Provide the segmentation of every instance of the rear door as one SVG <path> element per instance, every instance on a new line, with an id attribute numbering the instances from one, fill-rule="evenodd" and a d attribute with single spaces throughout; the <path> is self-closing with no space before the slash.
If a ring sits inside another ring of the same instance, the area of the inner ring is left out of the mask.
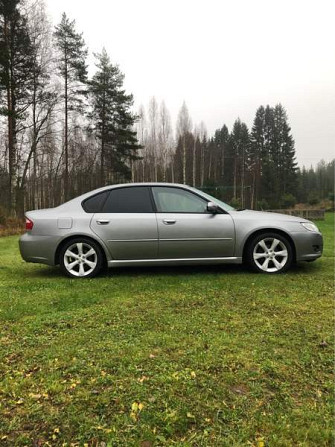
<path id="1" fill-rule="evenodd" d="M 174 258 L 204 258 L 231 257 L 234 255 L 235 233 L 233 220 L 229 214 L 224 212 L 216 214 L 209 213 L 207 210 L 207 200 L 188 190 L 178 187 L 165 187 L 157 186 L 152 188 L 154 198 L 157 211 L 157 218 L 159 241 L 159 248 L 158 257 L 167 259 Z"/>
<path id="2" fill-rule="evenodd" d="M 94 214 L 91 223 L 91 228 L 105 243 L 108 247 L 111 254 L 112 258 L 118 260 L 153 259 L 157 258 L 158 250 L 158 234 L 156 217 L 154 212 L 152 199 L 149 187 L 143 186 L 133 186 L 111 189 L 109 194 L 104 204 L 101 212 Z"/>

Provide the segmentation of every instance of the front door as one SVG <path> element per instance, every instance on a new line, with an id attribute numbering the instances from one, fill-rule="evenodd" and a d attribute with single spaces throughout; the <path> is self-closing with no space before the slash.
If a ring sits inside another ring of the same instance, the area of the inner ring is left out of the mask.
<path id="1" fill-rule="evenodd" d="M 159 241 L 159 246 L 158 257 L 162 259 L 187 258 L 205 258 L 232 257 L 234 253 L 235 234 L 233 221 L 230 215 L 224 212 L 216 214 L 209 213 L 207 210 L 207 200 L 188 190 L 178 187 L 162 187 L 158 186 L 152 188 L 157 211 L 157 218 Z"/>
<path id="2" fill-rule="evenodd" d="M 111 190 L 101 212 L 94 214 L 91 223 L 92 230 L 104 241 L 108 248 L 113 259 L 117 260 L 156 259 L 158 252 L 158 234 L 156 218 L 153 208 L 152 201 L 149 188 L 144 186 L 132 186 L 128 187 L 116 188 Z"/>

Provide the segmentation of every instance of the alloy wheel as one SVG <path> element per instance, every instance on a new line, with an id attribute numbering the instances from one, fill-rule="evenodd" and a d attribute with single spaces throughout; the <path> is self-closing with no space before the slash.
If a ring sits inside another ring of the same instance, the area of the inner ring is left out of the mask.
<path id="1" fill-rule="evenodd" d="M 69 246 L 66 250 L 64 254 L 64 266 L 65 268 L 71 276 L 85 277 L 93 273 L 97 266 L 98 262 L 98 255 L 95 249 L 91 245 L 86 242 L 76 242 Z"/>
<path id="2" fill-rule="evenodd" d="M 284 242 L 274 237 L 267 237 L 258 241 L 254 247 L 252 257 L 253 255 L 253 260 L 256 266 L 261 270 L 268 273 L 274 273 L 278 272 L 283 269 L 286 264 L 288 260 L 289 255 L 288 250 Z"/>

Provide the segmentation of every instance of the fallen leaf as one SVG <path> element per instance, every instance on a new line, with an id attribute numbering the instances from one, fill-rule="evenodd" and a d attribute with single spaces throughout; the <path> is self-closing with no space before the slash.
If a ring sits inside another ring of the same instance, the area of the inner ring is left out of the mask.
<path id="1" fill-rule="evenodd" d="M 133 403 L 131 407 L 131 408 L 133 412 L 137 412 L 139 408 L 139 406 L 137 402 L 133 402 Z"/>

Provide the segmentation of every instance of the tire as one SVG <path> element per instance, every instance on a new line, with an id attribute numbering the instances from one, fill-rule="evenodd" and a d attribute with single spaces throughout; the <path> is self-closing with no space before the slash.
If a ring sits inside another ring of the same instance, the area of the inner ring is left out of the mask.
<path id="1" fill-rule="evenodd" d="M 60 251 L 60 268 L 66 275 L 72 278 L 91 278 L 97 275 L 102 269 L 104 262 L 103 252 L 98 244 L 90 239 L 82 237 L 77 237 L 79 238 L 72 239 L 66 242 Z"/>
<path id="2" fill-rule="evenodd" d="M 246 251 L 246 261 L 252 270 L 258 272 L 269 274 L 278 274 L 287 271 L 291 266 L 293 262 L 293 251 L 290 242 L 283 236 L 277 233 L 269 233 L 271 232 L 258 235 L 251 240 Z"/>

